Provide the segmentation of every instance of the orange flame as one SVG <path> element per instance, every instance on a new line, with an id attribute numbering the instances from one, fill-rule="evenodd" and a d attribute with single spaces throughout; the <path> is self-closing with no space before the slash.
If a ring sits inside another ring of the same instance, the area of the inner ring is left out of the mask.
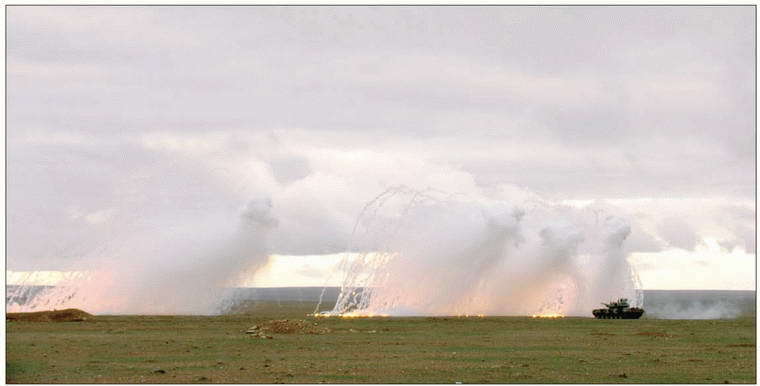
<path id="1" fill-rule="evenodd" d="M 563 318 L 564 316 L 563 314 L 557 313 L 542 313 L 540 314 L 536 314 L 530 316 L 533 318 Z"/>

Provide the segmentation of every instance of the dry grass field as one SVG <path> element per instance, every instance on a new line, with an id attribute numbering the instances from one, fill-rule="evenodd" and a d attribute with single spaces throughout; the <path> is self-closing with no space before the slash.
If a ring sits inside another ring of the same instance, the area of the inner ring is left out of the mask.
<path id="1" fill-rule="evenodd" d="M 12 383 L 458 383 L 756 383 L 756 352 L 755 317 L 726 320 L 597 320 L 588 318 L 535 319 L 527 317 L 470 317 L 362 318 L 348 319 L 307 317 L 314 304 L 296 303 L 259 303 L 245 314 L 217 316 L 96 316 L 77 322 L 31 321 L 6 321 L 6 382 Z"/>

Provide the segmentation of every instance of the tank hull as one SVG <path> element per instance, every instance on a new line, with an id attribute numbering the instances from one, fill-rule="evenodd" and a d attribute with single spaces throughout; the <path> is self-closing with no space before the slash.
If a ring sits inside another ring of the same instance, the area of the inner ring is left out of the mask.
<path id="1" fill-rule="evenodd" d="M 640 309 L 630 309 L 625 311 L 619 312 L 611 312 L 607 309 L 596 309 L 592 311 L 594 317 L 598 319 L 638 319 L 644 314 L 644 310 Z"/>

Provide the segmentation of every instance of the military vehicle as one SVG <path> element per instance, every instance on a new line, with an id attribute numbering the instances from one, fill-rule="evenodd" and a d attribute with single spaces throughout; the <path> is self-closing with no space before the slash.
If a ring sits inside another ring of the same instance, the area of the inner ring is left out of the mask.
<path id="1" fill-rule="evenodd" d="M 596 319 L 638 319 L 644 314 L 644 310 L 637 307 L 629 307 L 628 299 L 622 298 L 617 301 L 610 302 L 609 304 L 601 303 L 608 308 L 594 309 L 592 313 Z"/>

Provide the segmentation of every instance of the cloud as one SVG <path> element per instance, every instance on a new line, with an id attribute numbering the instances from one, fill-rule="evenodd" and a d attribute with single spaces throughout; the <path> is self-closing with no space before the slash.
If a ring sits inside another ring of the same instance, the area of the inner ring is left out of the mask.
<path id="1" fill-rule="evenodd" d="M 659 231 L 660 235 L 668 242 L 670 246 L 687 250 L 694 250 L 698 243 L 699 238 L 691 226 L 681 218 L 670 217 L 662 220 L 660 224 Z"/>
<path id="2" fill-rule="evenodd" d="M 605 200 L 614 204 L 605 211 L 626 218 L 632 232 L 624 244 L 625 252 L 661 252 L 667 245 L 692 250 L 709 235 L 729 249 L 737 247 L 754 252 L 754 144 L 748 140 L 754 133 L 754 7 L 33 7 L 15 6 L 8 9 L 8 266 L 14 269 L 56 269 L 99 256 L 99 251 L 119 243 L 120 235 L 192 234 L 198 222 L 226 230 L 252 200 L 271 200 L 267 247 L 282 254 L 336 253 L 347 248 L 357 215 L 368 202 L 389 187 L 403 185 L 419 190 L 434 189 L 477 199 L 506 199 L 520 202 Z"/>

